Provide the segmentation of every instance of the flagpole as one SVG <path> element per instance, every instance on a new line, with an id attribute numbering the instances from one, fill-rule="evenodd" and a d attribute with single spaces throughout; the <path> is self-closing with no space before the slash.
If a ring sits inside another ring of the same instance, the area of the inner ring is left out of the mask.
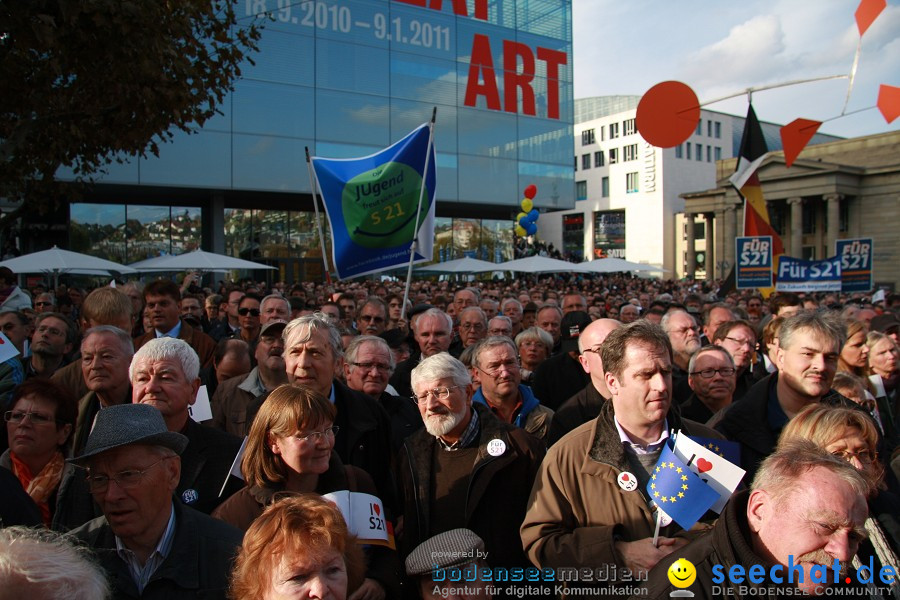
<path id="1" fill-rule="evenodd" d="M 315 178 L 311 162 L 311 159 L 308 147 L 305 147 L 306 159 L 313 197 L 313 203 L 316 220 L 317 228 L 320 240 L 323 261 L 326 280 L 327 283 L 331 284 L 331 278 L 327 258 L 325 242 L 318 207 L 318 202 L 319 192 L 317 182 L 317 178 Z"/>
<path id="2" fill-rule="evenodd" d="M 433 151 L 433 133 L 436 117 L 436 107 L 435 105 L 429 127 L 429 135 L 419 199 L 415 221 L 414 234 L 410 249 L 410 256 L 400 319 L 405 319 L 407 304 L 409 296 L 414 259 L 418 246 L 417 242 L 419 233 L 420 224 L 419 220 L 421 215 L 422 203 L 426 186 L 429 162 Z"/>

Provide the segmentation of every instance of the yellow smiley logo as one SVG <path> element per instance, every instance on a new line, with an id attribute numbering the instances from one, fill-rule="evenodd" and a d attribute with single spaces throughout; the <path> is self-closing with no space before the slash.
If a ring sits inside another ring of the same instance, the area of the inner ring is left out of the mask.
<path id="1" fill-rule="evenodd" d="M 683 558 L 674 562 L 669 568 L 667 573 L 669 581 L 674 587 L 681 588 L 686 588 L 693 584 L 696 578 L 696 568 L 691 562 Z"/>

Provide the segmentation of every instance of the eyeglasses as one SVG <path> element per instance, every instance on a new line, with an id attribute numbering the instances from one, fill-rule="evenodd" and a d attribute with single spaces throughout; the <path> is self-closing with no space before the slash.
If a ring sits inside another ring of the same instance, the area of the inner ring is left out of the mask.
<path id="1" fill-rule="evenodd" d="M 484 325 L 480 323 L 461 323 L 458 327 L 462 330 L 470 330 L 481 331 L 485 329 Z"/>
<path id="2" fill-rule="evenodd" d="M 861 464 L 870 464 L 874 462 L 874 458 L 870 452 L 864 449 L 857 452 L 852 452 L 848 450 L 843 450 L 833 451 L 832 455 L 849 462 L 855 457 Z"/>
<path id="3" fill-rule="evenodd" d="M 110 481 L 114 481 L 122 490 L 131 489 L 137 486 L 141 481 L 146 473 L 154 467 L 170 457 L 166 457 L 155 462 L 142 470 L 125 470 L 111 476 L 103 475 L 92 475 L 89 473 L 86 478 L 91 493 L 103 493 L 109 488 Z"/>
<path id="4" fill-rule="evenodd" d="M 36 307 L 37 306 L 51 306 L 55 305 L 51 302 L 38 301 L 34 303 Z"/>
<path id="5" fill-rule="evenodd" d="M 729 366 L 717 369 L 709 368 L 698 371 L 690 372 L 689 375 L 699 375 L 703 378 L 710 379 L 717 373 L 724 377 L 731 377 L 737 370 Z"/>
<path id="6" fill-rule="evenodd" d="M 602 345 L 599 344 L 592 347 L 582 350 L 582 354 L 590 353 L 594 353 L 598 355 L 598 357 L 601 353 Z"/>
<path id="7" fill-rule="evenodd" d="M 332 426 L 318 432 L 312 432 L 308 434 L 294 436 L 298 441 L 315 443 L 322 439 L 334 439 L 339 431 L 339 426 Z"/>
<path id="8" fill-rule="evenodd" d="M 249 315 L 255 317 L 259 317 L 261 313 L 259 309 L 249 308 L 245 307 L 238 310 L 238 315 L 245 316 Z"/>
<path id="9" fill-rule="evenodd" d="M 735 344 L 739 346 L 745 346 L 750 348 L 754 348 L 756 344 L 755 341 L 735 338 L 729 336 L 725 336 L 724 339 L 728 340 Z"/>
<path id="10" fill-rule="evenodd" d="M 362 369 L 364 371 L 369 371 L 376 368 L 378 372 L 385 373 L 391 372 L 393 370 L 390 365 L 378 363 L 368 362 L 358 363 L 360 362 L 351 362 L 350 364 L 355 367 Z"/>
<path id="11" fill-rule="evenodd" d="M 21 423 L 26 417 L 30 418 L 32 424 L 37 425 L 45 424 L 59 421 L 55 418 L 45 414 L 33 412 L 13 411 L 6 411 L 4 414 L 5 421 L 17 424 Z"/>
<path id="12" fill-rule="evenodd" d="M 356 320 L 367 322 L 381 323 L 384 322 L 384 318 L 379 316 L 367 315 L 360 315 Z"/>
<path id="13" fill-rule="evenodd" d="M 453 389 L 457 389 L 463 386 L 442 386 L 427 390 L 420 395 L 413 394 L 411 397 L 414 402 L 419 403 L 423 403 L 427 401 L 429 394 L 437 400 L 446 400 L 450 395 L 450 391 Z"/>
<path id="14" fill-rule="evenodd" d="M 505 368 L 507 371 L 516 372 L 520 369 L 519 361 L 511 360 L 500 363 L 494 363 L 486 365 L 487 368 L 482 368 L 476 365 L 472 365 L 477 369 L 492 377 L 498 377 L 500 373 L 501 368 Z"/>

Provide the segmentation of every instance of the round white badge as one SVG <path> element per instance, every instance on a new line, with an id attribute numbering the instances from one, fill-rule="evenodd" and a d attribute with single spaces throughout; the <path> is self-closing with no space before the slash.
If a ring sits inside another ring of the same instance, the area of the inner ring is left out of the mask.
<path id="1" fill-rule="evenodd" d="M 506 445 L 504 441 L 500 439 L 493 439 L 488 442 L 487 447 L 487 452 L 492 456 L 499 456 L 505 453 Z"/>
<path id="2" fill-rule="evenodd" d="M 619 485 L 623 490 L 628 491 L 633 491 L 637 489 L 638 483 L 636 476 L 631 473 L 626 471 L 619 474 L 617 480 Z"/>

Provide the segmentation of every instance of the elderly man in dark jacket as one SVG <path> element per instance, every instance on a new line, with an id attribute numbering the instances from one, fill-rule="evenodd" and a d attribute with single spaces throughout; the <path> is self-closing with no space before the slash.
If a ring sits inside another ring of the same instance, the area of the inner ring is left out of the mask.
<path id="1" fill-rule="evenodd" d="M 87 469 L 89 489 L 105 515 L 74 530 L 72 534 L 92 548 L 109 579 L 115 598 L 167 599 L 225 598 L 232 561 L 241 543 L 242 534 L 234 528 L 183 505 L 173 495 L 179 483 L 181 463 L 179 455 L 187 447 L 188 439 L 179 433 L 168 431 L 161 414 L 151 406 L 129 404 L 113 406 L 100 411 L 82 455 L 73 460 Z"/>
<path id="2" fill-rule="evenodd" d="M 471 529 L 482 538 L 492 567 L 529 566 L 521 546 L 517 543 L 518 527 L 524 517 L 527 496 L 544 454 L 543 443 L 520 428 L 499 421 L 485 405 L 472 405 L 474 390 L 465 366 L 446 352 L 425 359 L 412 371 L 411 383 L 425 426 L 407 439 L 400 454 L 398 472 L 403 484 L 405 502 L 403 544 L 404 555 L 431 536 L 460 527 Z"/>

